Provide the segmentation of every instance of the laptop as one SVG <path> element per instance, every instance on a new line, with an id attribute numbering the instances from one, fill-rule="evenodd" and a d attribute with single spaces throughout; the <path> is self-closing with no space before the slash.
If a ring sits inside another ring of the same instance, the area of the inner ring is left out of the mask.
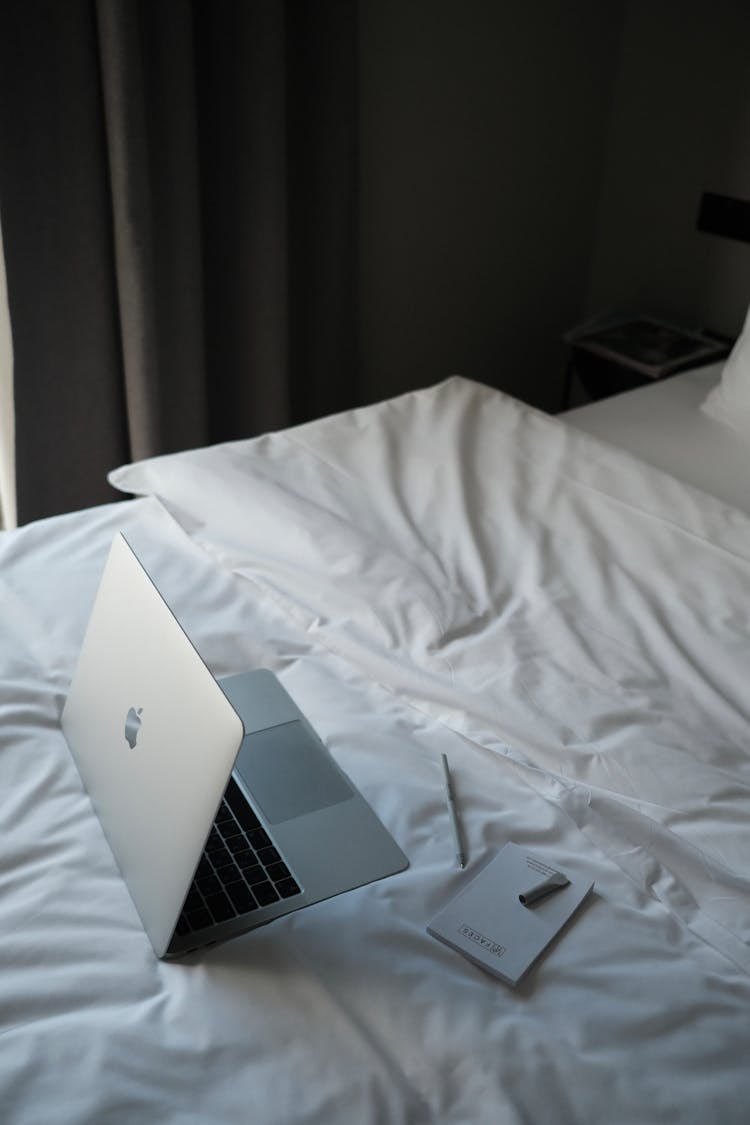
<path id="1" fill-rule="evenodd" d="M 117 534 L 111 547 L 62 716 L 63 733 L 156 955 L 169 959 L 237 935 L 285 914 L 406 869 L 408 860 L 271 670 L 258 669 L 216 681 L 122 534 Z"/>

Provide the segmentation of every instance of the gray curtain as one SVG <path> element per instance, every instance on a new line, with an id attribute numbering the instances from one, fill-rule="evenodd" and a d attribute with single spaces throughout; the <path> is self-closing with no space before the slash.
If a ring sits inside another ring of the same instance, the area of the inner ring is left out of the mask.
<path id="1" fill-rule="evenodd" d="M 356 6 L 344 0 L 65 0 L 6 0 L 0 7 L 0 202 L 15 361 L 16 465 L 19 522 L 115 498 L 104 481 L 107 470 L 123 461 L 262 432 L 356 404 Z"/>

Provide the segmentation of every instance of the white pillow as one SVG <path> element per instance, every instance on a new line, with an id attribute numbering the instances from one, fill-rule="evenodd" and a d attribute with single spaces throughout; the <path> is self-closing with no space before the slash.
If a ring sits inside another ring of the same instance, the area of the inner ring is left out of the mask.
<path id="1" fill-rule="evenodd" d="M 710 392 L 701 407 L 704 412 L 714 419 L 731 427 L 750 442 L 750 308 L 747 315 L 743 330 L 725 364 L 719 384 Z"/>

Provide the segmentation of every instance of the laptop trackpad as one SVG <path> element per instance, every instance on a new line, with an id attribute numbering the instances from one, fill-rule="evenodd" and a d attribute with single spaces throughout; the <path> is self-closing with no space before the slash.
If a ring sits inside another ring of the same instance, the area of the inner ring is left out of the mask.
<path id="1" fill-rule="evenodd" d="M 235 767 L 245 782 L 254 800 L 269 823 L 274 824 L 338 803 L 352 796 L 353 791 L 326 751 L 299 719 L 249 734 L 244 740 Z"/>

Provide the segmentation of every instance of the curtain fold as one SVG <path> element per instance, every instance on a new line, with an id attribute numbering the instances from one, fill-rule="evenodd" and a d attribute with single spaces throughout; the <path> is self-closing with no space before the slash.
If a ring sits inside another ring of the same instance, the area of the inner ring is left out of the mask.
<path id="1" fill-rule="evenodd" d="M 0 6 L 0 203 L 14 359 L 15 449 L 17 513 L 19 522 L 114 498 L 106 483 L 106 472 L 114 461 L 129 454 L 123 398 L 111 237 L 111 214 L 94 10 L 87 4 L 8 0 Z"/>
<path id="2" fill-rule="evenodd" d="M 356 404 L 356 6 L 344 0 L 192 0 L 7 0 L 0 8 L 0 200 L 15 358 L 16 468 L 19 522 L 110 499 L 105 472 L 122 461 L 253 434 Z"/>
<path id="3" fill-rule="evenodd" d="M 2 231 L 0 222 L 0 530 L 16 527 L 16 516 L 14 408 L 13 401 L 13 353 L 6 285 Z"/>
<path id="4" fill-rule="evenodd" d="M 130 453 L 135 460 L 152 455 L 153 451 L 183 445 L 197 446 L 209 440 L 205 384 L 200 199 L 191 13 L 188 6 L 98 0 L 96 7 L 103 104 L 109 168 L 116 283 Z"/>

